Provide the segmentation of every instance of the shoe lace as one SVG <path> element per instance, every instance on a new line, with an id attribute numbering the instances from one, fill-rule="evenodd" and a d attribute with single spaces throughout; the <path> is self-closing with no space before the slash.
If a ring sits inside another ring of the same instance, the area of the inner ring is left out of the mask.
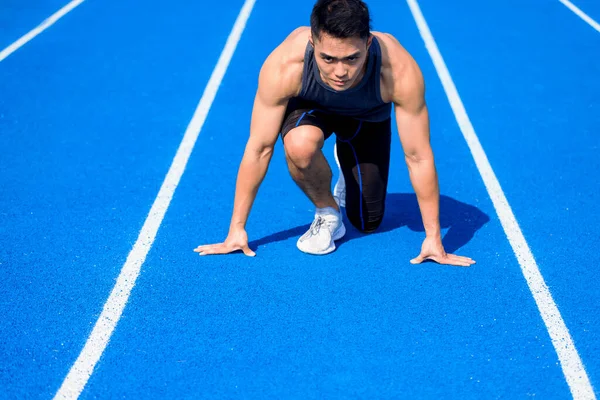
<path id="1" fill-rule="evenodd" d="M 316 236 L 319 232 L 321 228 L 326 222 L 321 216 L 317 216 L 317 218 L 315 219 L 311 225 L 310 229 L 312 234 Z"/>

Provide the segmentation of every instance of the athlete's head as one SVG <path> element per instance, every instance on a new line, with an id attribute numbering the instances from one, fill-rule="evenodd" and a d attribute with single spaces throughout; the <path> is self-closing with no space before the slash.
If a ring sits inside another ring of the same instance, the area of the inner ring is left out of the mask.
<path id="1" fill-rule="evenodd" d="M 314 48 L 315 58 L 323 80 L 327 84 L 336 90 L 344 90 L 350 88 L 362 78 L 368 50 L 371 43 L 371 31 L 369 10 L 366 4 L 360 0 L 317 0 L 311 15 L 311 42 Z"/>

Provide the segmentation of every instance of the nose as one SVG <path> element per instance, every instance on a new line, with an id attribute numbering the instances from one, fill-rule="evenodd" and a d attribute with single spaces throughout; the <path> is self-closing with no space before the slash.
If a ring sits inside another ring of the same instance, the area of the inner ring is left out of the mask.
<path id="1" fill-rule="evenodd" d="M 341 79 L 345 77 L 347 73 L 347 71 L 343 63 L 342 62 L 338 62 L 340 63 L 337 63 L 335 68 L 334 73 L 338 79 Z"/>

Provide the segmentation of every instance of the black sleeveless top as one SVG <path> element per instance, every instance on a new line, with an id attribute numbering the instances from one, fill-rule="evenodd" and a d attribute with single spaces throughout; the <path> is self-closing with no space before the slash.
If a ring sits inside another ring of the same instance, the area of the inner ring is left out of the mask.
<path id="1" fill-rule="evenodd" d="M 322 80 L 315 60 L 314 50 L 309 41 L 306 47 L 302 80 L 302 89 L 297 99 L 312 103 L 315 109 L 339 115 L 348 116 L 362 121 L 379 122 L 387 120 L 390 116 L 392 107 L 391 103 L 384 103 L 381 98 L 380 87 L 381 55 L 381 49 L 376 37 L 373 37 L 371 46 L 369 48 L 365 74 L 356 86 L 342 91 L 337 91 L 325 84 Z"/>

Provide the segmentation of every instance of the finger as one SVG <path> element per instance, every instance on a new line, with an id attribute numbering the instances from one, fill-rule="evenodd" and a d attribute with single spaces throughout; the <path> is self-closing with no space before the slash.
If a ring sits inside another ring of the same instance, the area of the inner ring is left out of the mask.
<path id="1" fill-rule="evenodd" d="M 467 257 L 452 255 L 454 254 L 448 254 L 444 257 L 440 256 L 432 255 L 425 256 L 422 254 L 410 261 L 413 264 L 417 264 L 421 263 L 426 260 L 430 260 L 443 265 L 447 265 L 462 266 L 467 267 L 475 263 L 475 261 Z"/>
<path id="2" fill-rule="evenodd" d="M 247 256 L 253 257 L 257 254 L 255 252 L 250 249 L 248 245 L 244 246 L 242 248 L 243 253 Z"/>
<path id="3" fill-rule="evenodd" d="M 474 260 L 469 257 L 453 255 L 454 254 L 448 254 L 448 257 L 453 260 L 462 262 L 466 262 L 470 264 L 474 264 L 475 262 L 475 260 Z"/>
<path id="4" fill-rule="evenodd" d="M 473 259 L 469 257 L 456 255 L 454 254 L 446 254 L 450 257 L 452 257 L 460 259 L 468 260 L 473 261 Z"/>
<path id="5" fill-rule="evenodd" d="M 467 267 L 471 266 L 472 262 L 471 262 L 464 260 L 447 257 L 441 260 L 440 259 L 440 264 L 451 265 L 456 266 Z"/>
<path id="6" fill-rule="evenodd" d="M 416 264 L 418 264 L 428 260 L 440 263 L 441 257 L 434 255 L 426 255 L 420 254 L 420 255 L 412 260 L 411 259 L 411 263 Z"/>
<path id="7" fill-rule="evenodd" d="M 220 254 L 221 253 L 214 249 L 206 249 L 197 253 L 201 256 L 216 254 Z"/>
<path id="8" fill-rule="evenodd" d="M 419 264 L 423 262 L 425 258 L 421 253 L 420 255 L 415 258 L 411 259 L 410 262 L 412 264 Z"/>
<path id="9" fill-rule="evenodd" d="M 449 263 L 446 265 L 450 265 L 464 267 L 470 267 L 471 265 L 471 263 L 467 262 L 458 261 L 454 261 Z"/>
<path id="10" fill-rule="evenodd" d="M 208 249 L 198 253 L 201 256 L 211 255 L 226 254 L 230 252 L 228 251 L 226 251 L 214 249 Z"/>
<path id="11" fill-rule="evenodd" d="M 426 260 L 430 260 L 443 265 L 447 265 L 462 266 L 467 267 L 474 263 L 474 261 L 464 257 L 448 254 L 444 256 L 432 255 L 425 257 Z"/>
<path id="12" fill-rule="evenodd" d="M 218 244 L 210 244 L 206 245 L 201 245 L 197 246 L 194 250 L 196 252 L 200 252 L 206 249 L 209 249 L 217 245 Z"/>
<path id="13" fill-rule="evenodd" d="M 200 256 L 201 255 L 222 254 L 224 254 L 230 252 L 231 250 L 227 248 L 223 245 L 215 245 L 204 248 L 198 252 Z"/>

